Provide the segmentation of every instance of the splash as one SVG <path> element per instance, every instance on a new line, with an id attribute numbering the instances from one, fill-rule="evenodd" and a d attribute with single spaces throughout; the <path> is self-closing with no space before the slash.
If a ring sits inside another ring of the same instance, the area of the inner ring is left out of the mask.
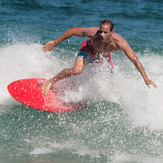
<path id="1" fill-rule="evenodd" d="M 125 110 L 130 120 L 134 125 L 139 126 L 147 127 L 153 130 L 158 130 L 163 129 L 162 125 L 163 123 L 163 101 L 162 103 L 163 89 L 163 78 L 161 75 L 160 70 L 162 67 L 163 58 L 159 55 L 155 56 L 152 55 L 147 57 L 147 56 L 140 55 L 140 59 L 144 67 L 149 78 L 156 82 L 158 88 L 156 89 L 154 88 L 148 89 L 144 83 L 144 81 L 130 61 L 124 57 L 125 58 L 113 58 L 115 69 L 115 73 L 112 77 L 108 71 L 107 64 L 87 66 L 82 74 L 61 81 L 58 85 L 59 90 L 63 96 L 61 98 L 66 102 L 77 102 L 84 101 L 93 103 L 97 103 L 101 101 L 105 101 L 117 103 L 119 105 Z M 15 44 L 4 46 L 0 48 L 0 66 L 1 64 L 0 73 L 1 78 L 0 83 L 0 90 L 1 94 L 0 99 L 0 105 L 10 105 L 8 99 L 12 99 L 6 89 L 8 84 L 15 80 L 26 78 L 32 78 L 39 77 L 48 79 L 56 74 L 64 68 L 72 66 L 72 61 L 67 58 L 63 58 L 62 53 L 62 49 L 53 52 L 54 56 L 50 53 L 43 53 L 42 49 L 42 45 L 33 43 L 29 44 L 25 43 L 15 43 Z M 66 54 L 70 56 L 72 53 L 72 51 L 67 51 Z M 153 67 L 151 64 L 155 59 L 155 63 Z M 58 55 L 62 55 L 62 59 L 59 59 Z"/>
<path id="2" fill-rule="evenodd" d="M 153 130 L 159 130 L 163 129 L 163 103 L 162 99 L 163 93 L 163 86 L 162 84 L 163 78 L 160 74 L 160 69 L 162 69 L 162 64 L 163 59 L 161 56 L 157 55 L 156 56 L 150 55 L 152 56 L 145 56 L 140 58 L 141 61 L 144 67 L 149 78 L 150 79 L 154 81 L 157 85 L 157 88 L 153 88 L 155 87 L 151 86 L 150 90 L 145 84 L 142 78 L 135 69 L 134 66 L 129 73 L 126 68 L 125 71 L 118 73 L 118 78 L 117 76 L 118 81 L 121 81 L 121 85 L 120 83 L 117 84 L 119 93 L 121 98 L 121 104 L 125 106 L 124 107 L 128 114 L 130 119 L 136 126 L 140 126 L 147 127 Z M 153 64 L 153 62 L 157 63 L 158 64 Z M 119 70 L 121 70 L 120 67 Z"/>
<path id="3" fill-rule="evenodd" d="M 57 71 L 58 65 L 58 61 L 53 58 L 55 60 L 55 64 L 52 64 L 52 61 L 49 60 L 49 55 L 51 54 L 44 54 L 41 49 L 43 45 L 37 44 L 16 43 L 16 44 L 4 46 L 0 48 L 0 66 L 1 64 L 0 73 L 1 78 L 0 83 L 0 90 L 1 94 L 0 99 L 0 104 L 6 104 L 6 100 L 9 96 L 9 95 L 6 88 L 8 84 L 15 80 L 26 78 L 40 77 L 45 78 L 51 75 L 56 71 Z"/>
<path id="4" fill-rule="evenodd" d="M 77 87 L 71 87 L 71 89 L 67 89 L 66 93 L 64 97 L 62 97 L 66 102 L 72 101 L 77 102 L 83 100 L 94 102 L 94 103 L 102 101 L 114 102 L 121 106 L 128 116 L 131 123 L 136 127 L 140 126 L 141 127 L 146 127 L 152 130 L 162 130 L 163 128 L 162 123 L 163 125 L 163 103 L 162 99 L 163 93 L 163 78 L 160 73 L 160 70 L 162 66 L 163 59 L 161 55 L 153 56 L 154 55 L 149 56 L 145 56 L 141 55 L 140 60 L 144 67 L 149 78 L 157 84 L 157 89 L 151 86 L 150 90 L 146 85 L 142 77 L 130 61 L 129 62 L 126 58 L 117 60 L 117 65 L 115 65 L 115 72 L 114 77 L 110 76 L 106 67 L 107 65 L 105 64 L 97 66 L 85 71 L 82 75 L 76 79 L 73 79 Z M 151 64 L 155 60 L 156 64 L 151 68 Z"/>

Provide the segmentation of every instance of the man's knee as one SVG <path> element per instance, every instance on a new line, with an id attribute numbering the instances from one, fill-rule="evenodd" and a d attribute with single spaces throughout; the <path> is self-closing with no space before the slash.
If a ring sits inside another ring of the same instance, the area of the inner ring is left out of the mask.
<path id="1" fill-rule="evenodd" d="M 85 59 L 83 58 L 77 58 L 74 65 L 72 69 L 74 75 L 78 75 L 78 74 L 82 73 L 83 69 L 84 71 L 85 63 Z"/>
<path id="2" fill-rule="evenodd" d="M 82 73 L 83 69 L 81 68 L 72 68 L 72 71 L 74 75 L 78 75 L 78 74 Z"/>

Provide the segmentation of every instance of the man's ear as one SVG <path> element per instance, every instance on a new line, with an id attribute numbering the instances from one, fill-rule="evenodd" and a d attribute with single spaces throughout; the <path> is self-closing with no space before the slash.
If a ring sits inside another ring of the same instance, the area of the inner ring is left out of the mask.
<path id="1" fill-rule="evenodd" d="M 115 32 L 113 30 L 109 33 L 113 34 Z"/>

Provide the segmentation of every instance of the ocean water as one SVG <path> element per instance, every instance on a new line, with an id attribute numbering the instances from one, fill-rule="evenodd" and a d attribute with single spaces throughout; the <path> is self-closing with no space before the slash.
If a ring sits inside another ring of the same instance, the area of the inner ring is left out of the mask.
<path id="1" fill-rule="evenodd" d="M 162 73 L 163 65 L 163 4 L 161 0 L 137 0 L 123 1 L 103 0 L 99 1 L 95 0 L 64 0 L 60 1 L 30 0 L 0 0 L 0 163 L 111 163 L 163 163 L 163 157 L 163 77 Z M 43 53 L 42 48 L 43 44 L 56 38 L 71 27 L 86 27 L 99 26 L 100 22 L 105 19 L 111 19 L 115 25 L 114 31 L 123 36 L 134 50 L 139 59 L 144 67 L 148 77 L 157 84 L 157 88 L 151 87 L 150 89 L 145 85 L 141 76 L 132 64 L 122 52 L 112 54 L 115 73 L 113 77 L 108 73 L 107 64 L 87 66 L 82 74 L 60 82 L 64 87 L 61 98 L 67 102 L 81 102 L 86 105 L 79 111 L 67 113 L 54 113 L 42 112 L 25 106 L 15 101 L 9 94 L 7 90 L 7 85 L 13 81 L 18 79 L 38 77 L 48 79 L 56 74 L 64 68 L 71 67 L 74 61 L 81 44 L 86 38 L 72 37 L 64 41 L 51 52 Z"/>

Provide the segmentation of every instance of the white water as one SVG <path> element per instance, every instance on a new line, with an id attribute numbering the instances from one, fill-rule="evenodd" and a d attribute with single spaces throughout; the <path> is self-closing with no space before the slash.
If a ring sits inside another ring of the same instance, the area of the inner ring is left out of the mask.
<path id="1" fill-rule="evenodd" d="M 85 100 L 93 102 L 97 102 L 101 100 L 111 101 L 115 102 L 119 104 L 124 108 L 128 115 L 130 120 L 134 125 L 147 127 L 153 130 L 163 130 L 163 103 L 162 99 L 163 95 L 163 76 L 161 76 L 161 71 L 163 68 L 163 57 L 158 55 L 157 57 L 151 56 L 142 56 L 141 54 L 140 60 L 145 68 L 148 76 L 150 79 L 156 82 L 158 88 L 156 90 L 152 85 L 150 90 L 145 84 L 142 78 L 130 61 L 124 56 L 123 60 L 116 58 L 114 62 L 114 55 L 120 55 L 118 54 L 113 54 L 113 62 L 115 66 L 115 73 L 114 78 L 110 77 L 105 63 L 100 67 L 92 69 L 88 65 L 82 74 L 71 78 L 61 82 L 66 83 L 64 86 L 67 87 L 63 97 L 62 97 L 65 101 L 70 102 L 68 101 L 78 102 L 82 100 Z M 0 101 L 0 105 L 9 105 L 12 99 L 7 91 L 7 85 L 15 80 L 26 78 L 34 78 L 40 77 L 48 79 L 56 74 L 64 68 L 70 67 L 73 61 L 71 59 L 69 60 L 62 61 L 54 55 L 51 55 L 56 53 L 55 51 L 51 52 L 45 53 L 41 50 L 42 45 L 38 44 L 14 43 L 16 44 L 0 47 L 0 94 L 1 92 Z"/>

